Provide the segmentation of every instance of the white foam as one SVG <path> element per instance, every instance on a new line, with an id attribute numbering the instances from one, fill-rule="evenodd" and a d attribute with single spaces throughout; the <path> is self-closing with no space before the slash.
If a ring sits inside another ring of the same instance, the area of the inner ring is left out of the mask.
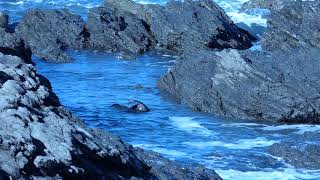
<path id="1" fill-rule="evenodd" d="M 227 127 L 258 127 L 265 126 L 267 125 L 255 123 L 229 123 L 227 124 L 223 124 L 220 126 Z"/>
<path id="2" fill-rule="evenodd" d="M 235 12 L 227 12 L 227 15 L 236 23 L 240 23 L 240 22 L 244 23 L 249 26 L 252 26 L 253 24 L 266 27 L 267 25 L 267 19 L 263 18 L 261 14 L 248 14 L 241 12 L 233 11 Z"/>
<path id="3" fill-rule="evenodd" d="M 236 170 L 232 170 L 232 169 L 228 170 L 216 169 L 216 171 L 223 179 L 228 180 L 280 180 L 284 180 L 305 179 L 305 180 L 312 179 L 319 179 L 320 177 L 320 172 L 319 170 L 315 171 L 300 171 L 293 169 L 283 169 L 275 170 L 273 169 L 269 171 L 254 171 L 244 172 Z"/>
<path id="4" fill-rule="evenodd" d="M 272 131 L 289 130 L 295 130 L 297 134 L 304 134 L 306 132 L 316 132 L 316 133 L 320 132 L 320 125 L 279 125 L 277 126 L 270 126 L 264 127 L 261 129 L 268 131 Z"/>
<path id="5" fill-rule="evenodd" d="M 200 122 L 195 121 L 193 117 L 170 117 L 169 119 L 171 120 L 173 125 L 181 130 L 191 133 L 196 133 L 200 135 L 207 136 L 215 135 L 217 134 L 213 132 L 208 129 L 199 123 Z"/>
<path id="6" fill-rule="evenodd" d="M 264 138 L 256 138 L 254 139 L 241 139 L 233 143 L 227 143 L 220 141 L 213 141 L 195 142 L 188 142 L 184 143 L 184 144 L 195 147 L 200 149 L 204 149 L 210 147 L 223 147 L 229 149 L 243 149 L 241 150 L 248 149 L 257 148 L 270 146 L 279 141 L 272 140 L 268 140 Z"/>

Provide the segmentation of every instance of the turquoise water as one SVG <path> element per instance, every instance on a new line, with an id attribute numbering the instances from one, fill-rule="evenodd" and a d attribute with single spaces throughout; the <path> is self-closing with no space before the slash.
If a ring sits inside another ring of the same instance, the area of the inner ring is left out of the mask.
<path id="1" fill-rule="evenodd" d="M 290 125 L 262 124 L 258 122 L 219 118 L 212 115 L 197 113 L 162 96 L 156 86 L 157 81 L 175 62 L 174 57 L 149 54 L 139 57 L 135 60 L 124 60 L 117 54 L 112 54 L 81 51 L 83 52 L 69 52 L 75 61 L 65 64 L 53 64 L 44 62 L 34 58 L 37 65 L 38 72 L 46 76 L 52 83 L 54 89 L 63 104 L 80 117 L 90 126 L 104 129 L 120 136 L 127 142 L 145 149 L 156 151 L 171 159 L 188 164 L 201 164 L 209 168 L 214 168 L 224 179 L 284 179 L 320 179 L 320 171 L 310 171 L 303 169 L 296 169 L 285 163 L 279 158 L 267 154 L 267 147 L 275 143 L 285 140 L 294 142 L 306 132 L 320 133 L 320 126 L 304 125 Z M 86 0 L 1 0 L 0 5 L 0 10 L 7 10 L 11 15 L 11 20 L 16 21 L 25 13 L 28 8 L 67 8 L 85 17 L 89 8 L 101 4 L 100 0 L 87 1 Z M 259 14 L 255 15 L 244 13 L 239 10 L 243 1 L 231 0 L 217 1 L 236 22 L 244 22 L 250 25 L 254 23 L 264 25 L 265 21 Z M 152 112 L 141 114 L 135 114 L 116 111 L 109 107 L 114 103 L 126 104 L 128 100 L 140 100 L 149 106 Z M 165 3 L 165 1 L 148 1 L 148 3 Z M 314 139 L 311 143 L 319 143 L 320 139 Z"/>

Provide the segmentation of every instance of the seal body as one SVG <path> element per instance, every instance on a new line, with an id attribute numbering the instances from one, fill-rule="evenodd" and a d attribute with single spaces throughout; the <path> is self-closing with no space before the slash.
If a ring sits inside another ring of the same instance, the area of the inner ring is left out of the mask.
<path id="1" fill-rule="evenodd" d="M 135 101 L 131 101 L 128 106 L 123 105 L 119 104 L 114 104 L 110 106 L 113 108 L 121 111 L 137 113 L 142 112 L 149 112 L 150 110 L 145 104 L 139 101 L 133 100 Z"/>
<path id="2" fill-rule="evenodd" d="M 129 106 L 129 110 L 133 112 L 149 112 L 150 110 L 145 104 L 139 101 L 133 101 L 131 105 Z"/>

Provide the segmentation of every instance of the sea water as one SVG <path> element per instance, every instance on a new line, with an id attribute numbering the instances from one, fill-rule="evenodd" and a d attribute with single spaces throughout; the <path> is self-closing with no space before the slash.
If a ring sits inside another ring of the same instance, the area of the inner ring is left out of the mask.
<path id="1" fill-rule="evenodd" d="M 34 57 L 38 72 L 46 76 L 51 82 L 55 91 L 64 105 L 80 117 L 91 127 L 104 129 L 118 135 L 127 142 L 142 148 L 155 151 L 170 159 L 186 164 L 202 165 L 214 169 L 225 179 L 255 180 L 260 179 L 277 179 L 281 180 L 302 179 L 320 179 L 320 170 L 313 170 L 297 169 L 285 163 L 281 158 L 269 155 L 267 149 L 270 145 L 283 141 L 296 142 L 305 132 L 320 133 L 320 125 L 281 125 L 217 117 L 213 115 L 193 112 L 188 108 L 162 96 L 156 86 L 157 80 L 176 62 L 174 57 L 149 54 L 143 55 L 134 60 L 126 60 L 121 58 L 116 54 L 82 51 L 80 52 L 69 52 L 73 59 L 72 63 L 60 64 L 46 63 Z M 17 22 L 29 8 L 66 8 L 86 18 L 88 9 L 102 4 L 101 0 L 0 0 L 0 11 L 8 11 L 11 22 Z M 266 27 L 266 20 L 261 13 L 241 11 L 241 5 L 247 0 L 217 0 L 218 3 L 236 23 L 243 24 L 249 27 L 255 25 Z M 134 114 L 116 111 L 110 107 L 113 103 L 125 104 L 129 100 L 139 100 L 148 105 L 151 110 L 149 113 Z M 152 3 L 165 4 L 163 0 L 137 1 L 143 3 Z M 320 143 L 318 139 L 314 139 L 311 143 Z"/>

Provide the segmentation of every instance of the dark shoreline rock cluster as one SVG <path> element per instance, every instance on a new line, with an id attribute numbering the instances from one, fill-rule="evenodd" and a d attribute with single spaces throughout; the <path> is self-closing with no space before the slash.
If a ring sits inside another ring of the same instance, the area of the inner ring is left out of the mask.
<path id="1" fill-rule="evenodd" d="M 121 51 L 136 54 L 140 54 L 151 51 L 158 50 L 168 51 L 174 54 L 179 54 L 191 47 L 195 48 L 220 49 L 229 48 L 242 49 L 246 49 L 252 46 L 252 42 L 256 39 L 247 32 L 236 26 L 219 6 L 210 0 L 201 0 L 197 1 L 187 0 L 183 2 L 171 0 L 165 6 L 157 5 L 143 5 L 127 0 L 116 1 L 110 0 L 106 0 L 103 6 L 90 9 L 88 15 L 87 21 L 85 21 L 78 15 L 73 14 L 64 9 L 62 10 L 44 10 L 38 9 L 30 10 L 22 19 L 15 28 L 11 35 L 23 41 L 35 56 L 51 62 L 69 62 L 70 58 L 65 51 L 69 49 L 86 49 L 108 51 Z M 0 36 L 0 40 L 9 35 L 5 34 Z"/>
<path id="2" fill-rule="evenodd" d="M 212 50 L 204 50 L 192 51 L 181 56 L 177 63 L 166 75 L 162 77 L 158 84 L 159 88 L 172 95 L 182 103 L 187 105 L 193 109 L 198 111 L 209 112 L 229 117 L 267 121 L 291 123 L 320 123 L 320 86 L 319 82 L 320 76 L 320 69 L 318 68 L 320 64 L 320 50 L 317 42 L 320 36 L 316 30 L 320 24 L 317 17 L 320 15 L 320 3 L 317 1 L 294 1 L 289 3 L 289 2 L 278 8 L 272 9 L 271 15 L 268 19 L 268 27 L 261 40 L 263 50 L 260 52 L 254 52 L 247 50 L 226 50 L 219 52 Z"/>

